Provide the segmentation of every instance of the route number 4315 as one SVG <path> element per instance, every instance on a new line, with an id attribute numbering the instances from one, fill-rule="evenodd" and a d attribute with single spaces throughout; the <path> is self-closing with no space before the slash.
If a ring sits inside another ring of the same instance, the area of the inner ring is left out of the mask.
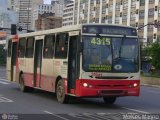
<path id="1" fill-rule="evenodd" d="M 94 45 L 110 45 L 111 44 L 110 39 L 111 38 L 95 38 L 95 37 L 91 39 L 91 44 Z"/>

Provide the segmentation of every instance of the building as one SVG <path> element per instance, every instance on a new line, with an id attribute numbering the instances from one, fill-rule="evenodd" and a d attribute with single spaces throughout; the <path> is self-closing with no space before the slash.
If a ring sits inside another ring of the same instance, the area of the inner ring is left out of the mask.
<path id="1" fill-rule="evenodd" d="M 74 20 L 74 24 L 93 23 L 99 23 L 116 24 L 120 24 L 137 27 L 137 28 L 144 25 L 148 24 L 152 24 L 156 21 L 160 21 L 160 1 L 158 0 L 75 0 Z M 160 40 L 160 28 L 156 28 L 152 25 L 148 25 L 148 26 L 141 28 L 138 33 L 140 37 L 144 43 L 151 43 Z"/>
<path id="2" fill-rule="evenodd" d="M 38 18 L 38 15 L 41 14 L 41 15 L 45 13 L 56 13 L 55 12 L 53 5 L 45 4 L 41 4 L 36 6 L 35 7 L 33 11 L 33 17 L 32 26 L 32 30 L 35 30 L 35 22 Z M 54 15 L 55 15 L 56 14 L 54 14 Z"/>
<path id="3" fill-rule="evenodd" d="M 45 13 L 41 15 L 40 13 L 38 16 L 38 18 L 35 22 L 35 26 L 37 31 L 41 30 L 45 30 L 57 28 L 62 27 L 62 17 L 57 17 L 53 14 L 55 13 Z"/>
<path id="4" fill-rule="evenodd" d="M 63 15 L 62 26 L 64 26 L 73 25 L 74 23 L 74 15 L 73 17 L 74 13 L 74 2 L 68 4 L 64 7 L 63 11 Z"/>
<path id="5" fill-rule="evenodd" d="M 61 17 L 63 16 L 63 9 L 67 4 L 72 3 L 74 2 L 70 0 L 51 0 L 51 5 L 53 5 L 55 11 L 55 15 Z"/>
<path id="6" fill-rule="evenodd" d="M 15 3 L 14 5 L 14 0 L 9 0 L 7 1 L 8 3 L 8 9 L 13 10 L 14 10 L 15 6 L 14 7 Z M 5 0 L 5 1 L 6 1 L 6 0 Z"/>
<path id="7" fill-rule="evenodd" d="M 68 4 L 72 2 L 71 0 L 51 0 L 51 3 L 52 5 L 57 4 L 65 5 Z"/>
<path id="8" fill-rule="evenodd" d="M 9 1 L 4 0 L 0 0 L 0 44 L 6 44 L 7 42 L 7 36 L 10 35 L 11 31 L 10 29 L 2 29 L 5 28 L 11 28 L 11 24 L 17 24 L 18 20 L 17 22 L 17 14 L 13 11 L 9 9 L 6 8 L 8 8 L 8 4 L 7 2 Z"/>
<path id="9" fill-rule="evenodd" d="M 20 26 L 24 29 L 30 30 L 32 29 L 31 25 L 34 23 L 32 23 L 33 19 L 33 16 L 32 11 L 33 13 L 33 8 L 39 4 L 43 4 L 43 0 L 14 0 L 14 9 L 18 14 L 18 26 Z"/>

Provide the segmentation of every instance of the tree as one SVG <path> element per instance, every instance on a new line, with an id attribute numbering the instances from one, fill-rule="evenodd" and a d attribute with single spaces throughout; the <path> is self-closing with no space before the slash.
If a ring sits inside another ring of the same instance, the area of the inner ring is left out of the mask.
<path id="1" fill-rule="evenodd" d="M 6 56 L 7 54 L 5 48 L 4 50 L 4 45 L 0 45 L 0 65 L 5 65 L 6 63 Z"/>
<path id="2" fill-rule="evenodd" d="M 157 69 L 160 69 L 160 43 L 156 42 L 154 43 L 152 43 L 151 47 L 149 49 L 149 54 L 152 58 L 151 62 L 153 66 Z"/>

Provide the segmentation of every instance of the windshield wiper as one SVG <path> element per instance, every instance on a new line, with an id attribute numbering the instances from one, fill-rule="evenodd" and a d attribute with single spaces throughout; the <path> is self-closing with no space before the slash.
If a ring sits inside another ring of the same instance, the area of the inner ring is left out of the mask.
<path id="1" fill-rule="evenodd" d="M 120 46 L 119 53 L 119 57 L 117 58 L 121 58 L 122 45 L 124 44 L 124 40 L 126 37 L 126 35 L 123 35 Z"/>

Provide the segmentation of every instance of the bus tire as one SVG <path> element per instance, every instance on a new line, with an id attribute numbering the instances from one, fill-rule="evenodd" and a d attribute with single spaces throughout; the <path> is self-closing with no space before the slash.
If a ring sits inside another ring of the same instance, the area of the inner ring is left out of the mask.
<path id="1" fill-rule="evenodd" d="M 25 86 L 24 82 L 24 78 L 22 73 L 20 76 L 20 90 L 23 92 L 27 92 L 27 86 Z"/>
<path id="2" fill-rule="evenodd" d="M 64 104 L 69 103 L 69 95 L 68 97 L 65 93 L 65 88 L 63 82 L 63 80 L 61 79 L 57 82 L 56 89 L 56 93 L 57 101 L 60 103 Z"/>
<path id="3" fill-rule="evenodd" d="M 116 97 L 107 97 L 109 96 L 105 97 L 107 96 L 103 97 L 104 102 L 107 104 L 114 104 L 115 100 L 116 102 Z"/>

